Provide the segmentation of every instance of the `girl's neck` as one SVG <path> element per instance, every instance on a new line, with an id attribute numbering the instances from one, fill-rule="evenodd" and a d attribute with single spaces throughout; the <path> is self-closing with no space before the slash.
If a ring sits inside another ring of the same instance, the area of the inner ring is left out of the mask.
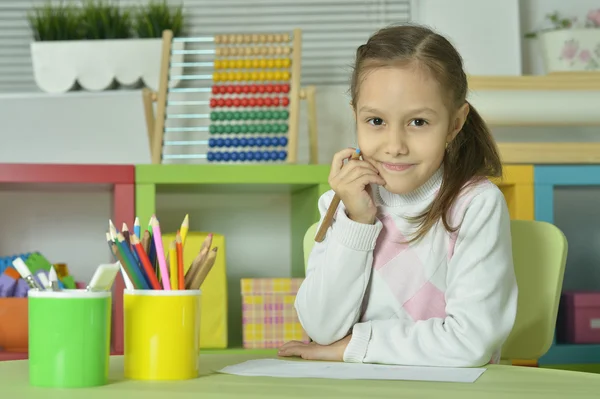
<path id="1" fill-rule="evenodd" d="M 373 190 L 375 197 L 375 202 L 389 207 L 395 207 L 402 206 L 424 202 L 424 201 L 431 202 L 434 196 L 439 189 L 440 188 L 443 176 L 443 167 L 440 167 L 425 183 L 416 189 L 406 194 L 395 194 L 388 191 L 381 186 L 377 186 L 377 189 Z"/>

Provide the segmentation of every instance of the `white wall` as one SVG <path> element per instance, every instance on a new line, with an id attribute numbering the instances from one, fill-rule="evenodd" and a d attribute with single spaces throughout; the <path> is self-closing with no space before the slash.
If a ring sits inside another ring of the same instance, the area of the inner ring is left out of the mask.
<path id="1" fill-rule="evenodd" d="M 474 75 L 521 75 L 521 69 L 519 0 L 416 0 L 412 3 L 416 6 L 414 17 L 415 22 L 429 26 L 445 36 L 456 46 L 463 58 L 467 72 Z"/>

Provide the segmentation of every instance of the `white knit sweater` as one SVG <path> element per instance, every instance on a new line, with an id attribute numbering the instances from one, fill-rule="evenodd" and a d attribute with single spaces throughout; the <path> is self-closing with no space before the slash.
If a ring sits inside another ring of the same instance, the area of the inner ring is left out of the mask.
<path id="1" fill-rule="evenodd" d="M 376 223 L 372 225 L 358 223 L 348 219 L 342 202 L 323 243 L 316 243 L 308 261 L 307 275 L 297 295 L 295 306 L 302 325 L 312 339 L 321 344 L 330 344 L 352 333 L 352 337 L 344 355 L 344 361 L 408 365 L 471 367 L 498 362 L 502 345 L 514 325 L 518 293 L 513 266 L 509 214 L 503 193 L 486 178 L 467 186 L 461 193 L 451 210 L 451 225 L 461 227 L 456 233 L 448 234 L 440 220 L 420 241 L 409 244 L 404 242 L 417 228 L 403 217 L 418 215 L 431 203 L 441 184 L 442 170 L 438 170 L 422 187 L 406 195 L 393 194 L 378 186 L 373 190 L 379 211 Z M 318 205 L 322 218 L 335 194 L 330 190 L 320 198 Z"/>

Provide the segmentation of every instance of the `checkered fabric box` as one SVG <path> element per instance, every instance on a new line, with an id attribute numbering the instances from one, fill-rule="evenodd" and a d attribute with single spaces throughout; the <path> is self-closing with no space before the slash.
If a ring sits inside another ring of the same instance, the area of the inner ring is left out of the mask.
<path id="1" fill-rule="evenodd" d="M 298 319 L 294 304 L 296 294 L 303 280 L 302 278 L 260 278 L 256 279 L 241 279 L 243 343 L 243 348 L 277 348 L 291 340 L 309 342 L 309 338 L 303 329 Z"/>

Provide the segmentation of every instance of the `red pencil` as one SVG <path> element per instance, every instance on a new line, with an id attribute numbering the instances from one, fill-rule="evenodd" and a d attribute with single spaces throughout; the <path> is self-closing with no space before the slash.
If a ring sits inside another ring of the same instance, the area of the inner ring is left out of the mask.
<path id="1" fill-rule="evenodd" d="M 179 290 L 185 290 L 185 285 L 184 281 L 185 279 L 184 272 L 183 267 L 184 269 L 183 262 L 183 249 L 182 240 L 181 236 L 179 232 L 177 232 L 176 239 L 176 243 L 178 267 L 178 286 Z"/>
<path id="2" fill-rule="evenodd" d="M 136 252 L 144 270 L 150 281 L 151 286 L 153 289 L 160 290 L 161 288 L 156 275 L 153 267 L 139 239 L 135 234 L 131 234 L 130 237 L 131 242 Z"/>

